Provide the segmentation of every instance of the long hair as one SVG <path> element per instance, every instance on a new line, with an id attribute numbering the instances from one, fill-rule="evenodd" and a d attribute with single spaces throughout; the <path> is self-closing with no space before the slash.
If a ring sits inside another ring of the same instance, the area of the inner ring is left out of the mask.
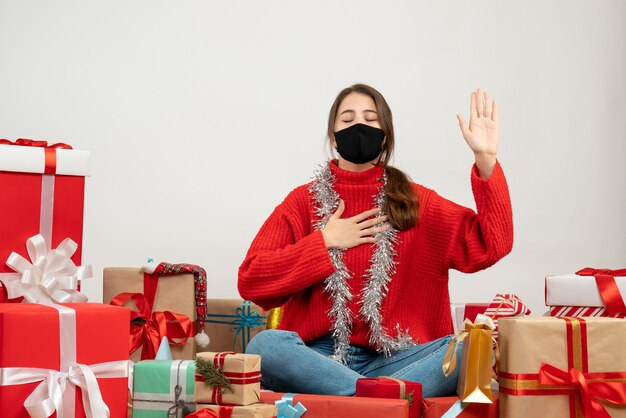
<path id="1" fill-rule="evenodd" d="M 411 187 L 409 177 L 402 171 L 389 165 L 394 149 L 395 142 L 391 110 L 383 96 L 373 87 L 363 84 L 355 84 L 342 90 L 338 95 L 332 105 L 329 113 L 327 133 L 328 139 L 333 138 L 338 109 L 345 97 L 352 93 L 358 93 L 366 95 L 372 98 L 375 104 L 380 126 L 385 135 L 385 140 L 378 164 L 383 166 L 387 175 L 386 196 L 387 200 L 385 210 L 392 226 L 398 230 L 407 230 L 417 224 L 419 209 L 419 201 Z"/>

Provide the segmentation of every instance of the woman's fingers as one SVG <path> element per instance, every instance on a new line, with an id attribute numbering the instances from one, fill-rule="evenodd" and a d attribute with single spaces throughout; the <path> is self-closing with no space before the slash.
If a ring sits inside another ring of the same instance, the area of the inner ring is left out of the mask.
<path id="1" fill-rule="evenodd" d="M 466 124 L 462 115 L 458 114 L 457 113 L 457 118 L 459 122 L 460 128 L 464 137 L 467 137 L 470 133 L 469 129 Z"/>
<path id="2" fill-rule="evenodd" d="M 470 107 L 470 124 L 472 119 L 474 119 L 478 117 L 477 109 L 476 96 L 476 92 L 472 92 L 471 94 Z"/>
<path id="3" fill-rule="evenodd" d="M 477 109 L 477 113 L 478 117 L 480 117 L 484 116 L 484 105 L 485 107 L 484 98 L 484 92 L 479 89 L 481 88 L 478 88 L 476 93 L 477 97 L 476 101 Z"/>
<path id="4" fill-rule="evenodd" d="M 361 223 L 360 222 L 373 216 L 380 212 L 380 208 L 375 208 L 361 213 L 352 217 L 351 220 L 357 223 Z"/>
<path id="5" fill-rule="evenodd" d="M 498 114 L 496 102 L 494 99 L 493 104 L 493 109 L 492 113 L 491 118 L 494 122 L 498 122 Z"/>
<path id="6" fill-rule="evenodd" d="M 388 218 L 385 214 L 384 216 L 372 218 L 373 219 L 368 219 L 359 223 L 358 224 L 361 229 L 364 229 L 369 228 L 387 220 Z"/>
<path id="7" fill-rule="evenodd" d="M 371 236 L 373 236 L 378 233 L 383 232 L 387 230 L 392 226 L 389 225 L 383 225 L 385 226 L 375 227 L 369 228 L 361 230 L 362 237 Z"/>
<path id="8" fill-rule="evenodd" d="M 492 102 L 490 94 L 487 92 L 485 92 L 485 102 L 486 100 L 485 107 L 485 117 L 491 118 L 492 114 Z"/>

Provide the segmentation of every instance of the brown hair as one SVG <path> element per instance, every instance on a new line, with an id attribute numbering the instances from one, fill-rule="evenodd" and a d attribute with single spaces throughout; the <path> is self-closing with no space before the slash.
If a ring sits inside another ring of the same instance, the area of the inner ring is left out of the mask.
<path id="1" fill-rule="evenodd" d="M 411 187 L 410 180 L 406 174 L 398 169 L 388 165 L 393 153 L 395 143 L 391 110 L 383 96 L 376 89 L 364 84 L 355 84 L 342 90 L 334 101 L 329 114 L 327 134 L 328 138 L 334 137 L 334 127 L 339 107 L 344 98 L 352 93 L 364 94 L 372 98 L 376 106 L 380 126 L 385 135 L 385 140 L 378 164 L 383 166 L 387 175 L 386 195 L 387 199 L 385 210 L 392 226 L 399 230 L 405 230 L 417 225 L 419 201 Z"/>

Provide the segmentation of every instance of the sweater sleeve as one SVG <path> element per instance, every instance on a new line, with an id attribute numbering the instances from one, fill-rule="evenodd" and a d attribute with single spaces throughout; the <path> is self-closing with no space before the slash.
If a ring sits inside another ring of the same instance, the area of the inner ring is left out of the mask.
<path id="1" fill-rule="evenodd" d="M 301 220 L 283 201 L 274 211 L 263 225 L 253 241 L 247 254 L 239 269 L 238 278 L 238 290 L 242 297 L 255 303 L 265 309 L 281 306 L 290 295 L 307 288 L 334 273 L 334 268 L 320 230 L 308 233 Z"/>
<path id="2" fill-rule="evenodd" d="M 455 269 L 467 273 L 475 272 L 490 267 L 510 252 L 513 244 L 513 228 L 512 211 L 508 187 L 502 168 L 498 161 L 489 179 L 479 178 L 477 166 L 473 166 L 471 176 L 472 188 L 476 204 L 477 212 L 435 195 L 425 220 L 427 230 L 440 249 L 446 253 L 444 257 L 447 268 Z"/>

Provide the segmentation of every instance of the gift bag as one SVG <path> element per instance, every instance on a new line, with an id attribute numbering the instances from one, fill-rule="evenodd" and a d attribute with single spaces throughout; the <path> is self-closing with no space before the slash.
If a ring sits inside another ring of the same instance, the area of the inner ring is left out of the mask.
<path id="1" fill-rule="evenodd" d="M 464 328 L 457 333 L 450 342 L 444 359 L 443 370 L 445 377 L 449 376 L 455 370 L 457 361 L 456 354 L 459 343 L 463 344 L 459 368 L 459 374 L 457 392 L 462 402 L 475 403 L 494 403 L 491 388 L 492 378 L 494 374 L 493 368 L 494 360 L 494 345 L 492 332 L 494 325 L 492 319 L 483 315 L 478 315 L 475 324 L 466 319 Z"/>

